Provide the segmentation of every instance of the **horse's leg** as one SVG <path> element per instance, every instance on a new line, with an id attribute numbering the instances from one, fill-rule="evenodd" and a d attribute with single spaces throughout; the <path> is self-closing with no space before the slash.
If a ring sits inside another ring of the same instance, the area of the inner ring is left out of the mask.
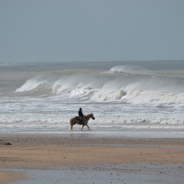
<path id="1" fill-rule="evenodd" d="M 90 128 L 87 124 L 86 126 L 88 127 L 88 130 L 90 130 Z"/>
<path id="2" fill-rule="evenodd" d="M 81 132 L 82 130 L 84 126 L 84 124 L 81 129 Z"/>
<path id="3" fill-rule="evenodd" d="M 81 129 L 82 132 L 83 127 L 86 126 L 88 127 L 88 130 L 90 130 L 90 127 L 86 124 L 87 125 L 83 125 Z"/>

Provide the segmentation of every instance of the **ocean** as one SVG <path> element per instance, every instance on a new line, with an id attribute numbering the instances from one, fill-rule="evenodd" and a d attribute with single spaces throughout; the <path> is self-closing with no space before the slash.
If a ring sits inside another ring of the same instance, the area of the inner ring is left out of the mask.
<path id="1" fill-rule="evenodd" d="M 77 134 L 116 135 L 140 137 L 184 137 L 184 61 L 125 61 L 123 62 L 117 61 L 107 62 L 40 62 L 0 63 L 0 133 L 40 133 Z M 89 121 L 90 131 L 85 126 L 82 132 L 80 125 L 75 125 L 72 133 L 69 129 L 69 119 L 76 116 L 80 107 L 82 108 L 84 114 L 93 113 L 96 119 Z"/>

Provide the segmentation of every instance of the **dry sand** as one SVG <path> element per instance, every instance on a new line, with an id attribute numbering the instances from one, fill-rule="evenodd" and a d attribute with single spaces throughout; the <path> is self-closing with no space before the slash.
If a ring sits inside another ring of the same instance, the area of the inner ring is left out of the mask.
<path id="1" fill-rule="evenodd" d="M 26 178 L 26 174 L 24 173 L 12 172 L 3 170 L 3 168 L 10 169 L 31 169 L 54 168 L 62 166 L 77 166 L 88 165 L 89 167 L 96 164 L 114 164 L 112 165 L 121 164 L 151 163 L 160 164 L 184 164 L 184 139 L 141 139 L 117 137 L 102 137 L 90 136 L 83 134 L 78 135 L 76 134 L 59 135 L 49 134 L 40 134 L 42 135 L 34 134 L 2 134 L 0 137 L 1 141 L 13 144 L 11 145 L 0 145 L 0 164 L 1 168 L 0 175 L 1 180 L 0 184 L 18 180 L 22 180 Z"/>

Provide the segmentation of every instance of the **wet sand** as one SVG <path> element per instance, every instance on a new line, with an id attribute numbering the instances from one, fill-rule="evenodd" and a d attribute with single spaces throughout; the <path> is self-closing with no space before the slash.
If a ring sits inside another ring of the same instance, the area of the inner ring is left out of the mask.
<path id="1" fill-rule="evenodd" d="M 173 173 L 173 168 L 175 168 L 175 175 L 181 176 L 175 181 L 179 184 L 184 176 L 184 139 L 174 138 L 176 139 L 166 138 L 168 139 L 160 138 L 133 138 L 100 136 L 85 134 L 75 134 L 70 133 L 66 134 L 9 134 L 0 134 L 0 141 L 11 143 L 13 145 L 0 145 L 1 149 L 0 156 L 0 178 L 4 178 L 0 183 L 2 184 L 11 181 L 6 181 L 6 178 L 15 174 L 11 169 L 16 169 L 16 174 L 21 174 L 22 175 L 14 177 L 14 181 L 22 180 L 26 179 L 26 174 L 22 172 L 27 170 L 29 176 L 29 171 L 38 170 L 50 170 L 50 173 L 57 168 L 71 171 L 73 170 L 77 172 L 85 170 L 85 171 L 89 170 L 88 175 L 92 171 L 102 171 L 107 174 L 119 171 L 118 172 L 117 178 L 123 173 L 127 173 L 137 175 L 137 169 L 145 173 L 149 168 L 150 174 L 156 169 L 153 166 L 157 165 L 156 170 L 159 170 L 159 173 L 166 172 L 171 176 Z M 78 172 L 77 177 L 81 174 Z M 95 177 L 93 177 L 94 182 L 95 184 Z M 116 184 L 118 181 L 121 179 L 117 179 Z"/>
<path id="2" fill-rule="evenodd" d="M 10 183 L 15 181 L 19 181 L 22 180 L 27 179 L 27 177 L 26 173 L 22 171 L 23 172 L 13 171 L 6 171 L 0 170 L 0 183 Z"/>

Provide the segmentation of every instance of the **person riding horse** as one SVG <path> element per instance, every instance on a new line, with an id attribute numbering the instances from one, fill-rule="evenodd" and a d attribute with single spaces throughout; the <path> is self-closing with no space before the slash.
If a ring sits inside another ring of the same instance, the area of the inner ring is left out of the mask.
<path id="1" fill-rule="evenodd" d="M 83 125 L 82 126 L 81 131 L 85 125 L 86 126 L 87 126 L 90 131 L 90 127 L 88 125 L 88 121 L 91 119 L 95 120 L 95 118 L 93 114 L 94 113 L 89 113 L 91 114 L 83 115 L 83 119 L 82 122 L 83 120 L 82 124 L 81 123 L 80 118 L 79 120 L 79 116 L 72 117 L 70 120 L 70 130 L 73 130 L 73 126 L 76 124 L 80 125 Z M 80 111 L 83 109 L 79 110 L 81 109 L 78 110 Z"/>
<path id="2" fill-rule="evenodd" d="M 84 114 L 83 116 L 82 108 L 79 108 L 79 109 L 78 113 L 80 122 L 83 126 L 83 120 Z"/>

